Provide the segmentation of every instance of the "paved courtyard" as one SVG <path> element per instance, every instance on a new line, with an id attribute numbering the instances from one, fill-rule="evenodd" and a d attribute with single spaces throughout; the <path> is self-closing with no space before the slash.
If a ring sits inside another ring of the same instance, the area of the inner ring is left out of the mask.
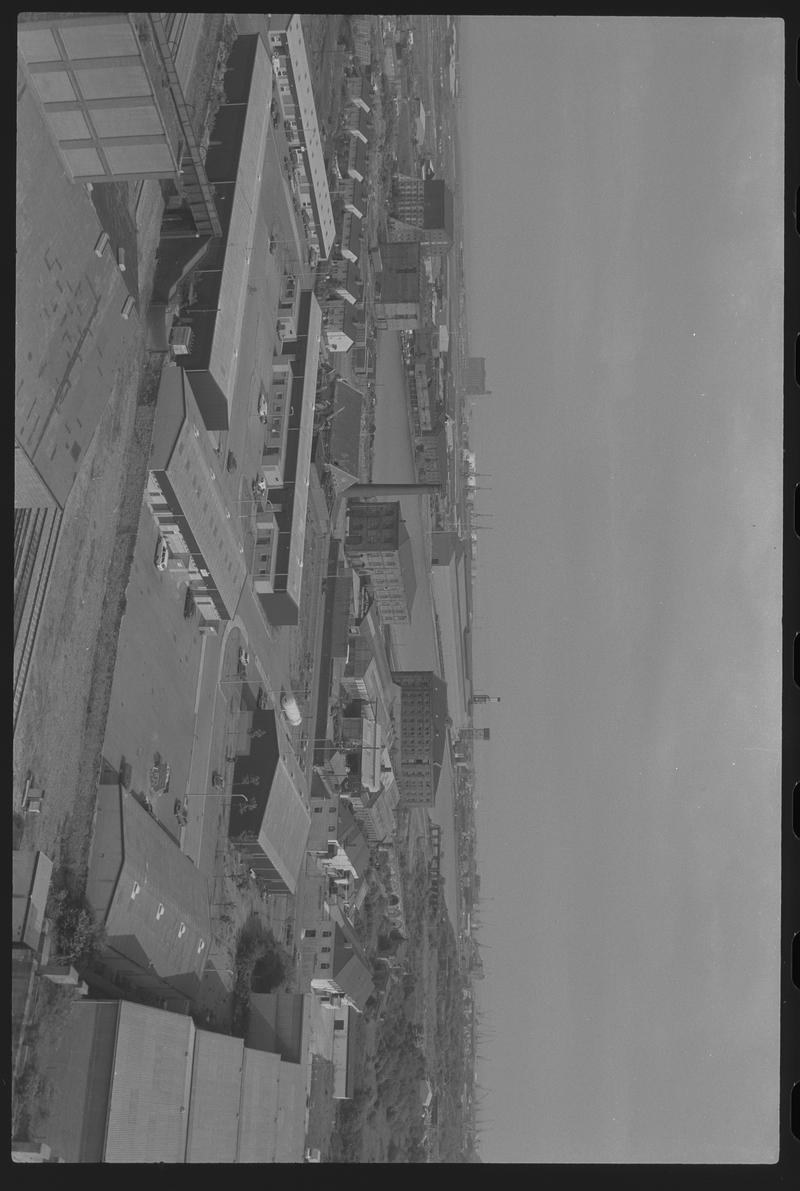
<path id="1" fill-rule="evenodd" d="M 103 752 L 104 761 L 109 768 L 121 773 L 125 786 L 141 797 L 150 789 L 150 770 L 159 758 L 171 765 L 170 791 L 153 800 L 153 808 L 165 828 L 179 841 L 179 825 L 172 810 L 176 795 L 181 797 L 186 788 L 195 722 L 195 701 L 201 646 L 198 618 L 187 619 L 184 615 L 184 594 L 169 571 L 158 571 L 153 563 L 158 531 L 154 520 L 143 501 L 132 569 L 126 594 L 126 609 L 122 619 Z"/>

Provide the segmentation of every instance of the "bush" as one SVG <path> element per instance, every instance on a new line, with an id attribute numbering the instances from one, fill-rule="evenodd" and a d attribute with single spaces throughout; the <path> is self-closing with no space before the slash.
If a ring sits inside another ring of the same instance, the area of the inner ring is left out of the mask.
<path id="1" fill-rule="evenodd" d="M 235 978 L 233 993 L 233 1034 L 240 1037 L 246 1036 L 249 1017 L 250 992 L 272 992 L 285 982 L 289 968 L 289 957 L 270 932 L 261 934 L 245 925 L 238 937 L 234 964 Z"/>

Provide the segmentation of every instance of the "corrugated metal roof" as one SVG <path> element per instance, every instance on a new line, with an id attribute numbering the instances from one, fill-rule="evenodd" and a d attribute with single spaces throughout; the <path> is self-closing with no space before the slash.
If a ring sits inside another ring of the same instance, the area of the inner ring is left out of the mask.
<path id="1" fill-rule="evenodd" d="M 51 1084 L 53 1095 L 47 1118 L 46 1139 L 56 1157 L 66 1163 L 99 1163 L 103 1161 L 107 1111 L 113 1072 L 116 1034 L 120 1003 L 79 1000 L 70 1005 L 68 1019 L 60 1033 L 56 1047 L 50 1054 L 43 1073 Z"/>
<path id="2" fill-rule="evenodd" d="M 280 1068 L 280 1077 L 278 1087 L 278 1103 L 277 1140 L 275 1161 L 281 1163 L 297 1163 L 303 1160 L 305 1133 L 305 1097 L 306 1093 L 305 1064 L 298 1064 L 282 1062 Z"/>
<path id="3" fill-rule="evenodd" d="M 128 1002 L 121 1001 L 105 1147 L 105 1162 L 150 1162 L 183 1163 L 185 1158 L 195 1028 L 192 1018 Z"/>
<path id="4" fill-rule="evenodd" d="M 231 1163 L 236 1162 L 244 1054 L 243 1039 L 198 1030 L 195 1039 L 186 1159 L 190 1163 Z"/>
<path id="5" fill-rule="evenodd" d="M 237 1160 L 241 1163 L 272 1163 L 276 1161 L 276 1141 L 278 1110 L 278 1087 L 281 1061 L 279 1055 L 245 1048 L 242 1084 L 242 1095 Z"/>

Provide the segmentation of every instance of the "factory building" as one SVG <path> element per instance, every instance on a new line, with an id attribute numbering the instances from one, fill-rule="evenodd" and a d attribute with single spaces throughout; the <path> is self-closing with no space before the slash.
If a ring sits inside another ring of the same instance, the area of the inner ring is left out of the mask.
<path id="1" fill-rule="evenodd" d="M 211 240 L 196 282 L 196 302 L 184 314 L 193 332 L 188 353 L 178 356 L 178 362 L 190 375 L 193 391 L 208 431 L 228 429 L 236 379 L 238 356 L 249 298 L 250 250 L 261 205 L 262 172 L 269 126 L 268 117 L 272 80 L 269 57 L 258 34 L 238 37 L 233 45 L 224 78 L 224 98 L 214 125 L 214 137 L 206 155 L 205 169 L 214 191 L 222 233 Z"/>
<path id="2" fill-rule="evenodd" d="M 418 241 L 429 254 L 446 254 L 453 245 L 453 194 L 445 182 L 439 179 L 423 179 L 411 175 L 397 174 L 394 179 L 392 191 L 392 218 L 389 224 L 389 241 Z"/>
<path id="3" fill-rule="evenodd" d="M 191 588 L 196 607 L 207 620 L 231 620 L 247 576 L 241 546 L 216 479 L 216 470 L 220 465 L 204 430 L 202 416 L 195 400 L 188 374 L 177 368 L 166 368 L 162 374 L 145 497 L 170 554 L 168 568 Z"/>
<path id="4" fill-rule="evenodd" d="M 306 782 L 281 721 L 272 710 L 255 709 L 252 714 L 252 726 L 248 754 L 238 756 L 234 767 L 233 792 L 228 836 L 263 887 L 272 892 L 294 894 L 304 859 L 311 818 L 304 802 Z"/>
<path id="5" fill-rule="evenodd" d="M 62 1033 L 54 1062 L 46 1070 L 53 1091 L 45 1131 L 53 1159 L 67 1163 L 301 1163 L 304 1149 L 306 1064 L 283 1061 L 280 1055 L 244 1046 L 243 1039 L 198 1029 L 189 1016 L 126 1001 L 83 1000 L 71 1003 L 68 1026 Z"/>

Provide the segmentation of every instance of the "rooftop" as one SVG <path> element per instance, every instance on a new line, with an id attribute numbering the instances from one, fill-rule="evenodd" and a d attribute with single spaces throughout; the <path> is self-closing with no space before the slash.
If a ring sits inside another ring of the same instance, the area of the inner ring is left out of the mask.
<path id="1" fill-rule="evenodd" d="M 249 755 L 238 757 L 234 771 L 233 792 L 248 795 L 249 803 L 237 800 L 232 807 L 231 834 L 251 833 L 290 892 L 294 893 L 304 858 L 310 822 L 310 817 L 303 798 L 306 782 L 282 725 L 274 711 L 255 709 L 252 714 L 252 731 Z"/>
<path id="2" fill-rule="evenodd" d="M 206 879 L 160 825 L 131 795 L 114 784 L 99 786 L 95 833 L 90 859 L 86 896 L 100 922 L 104 924 L 109 947 L 190 994 L 203 972 L 211 938 Z"/>
<path id="3" fill-rule="evenodd" d="M 329 443 L 329 457 L 332 464 L 359 479 L 359 466 L 360 440 L 364 394 L 342 380 L 336 382 L 333 401 L 334 415 L 332 419 Z"/>

